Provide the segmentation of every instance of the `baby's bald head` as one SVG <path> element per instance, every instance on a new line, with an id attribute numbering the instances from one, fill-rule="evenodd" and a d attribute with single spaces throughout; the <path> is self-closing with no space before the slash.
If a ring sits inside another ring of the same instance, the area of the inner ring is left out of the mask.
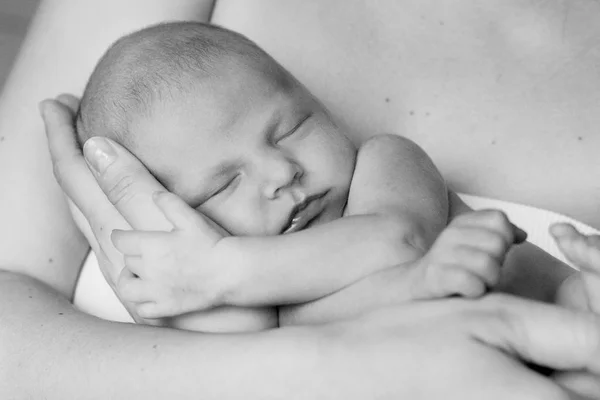
<path id="1" fill-rule="evenodd" d="M 200 93 L 204 90 L 211 90 L 210 82 L 225 71 L 230 72 L 238 68 L 253 70 L 285 87 L 292 85 L 293 78 L 274 60 L 254 43 L 242 35 L 214 26 L 193 22 L 176 22 L 153 26 L 123 37 L 113 44 L 98 63 L 85 89 L 77 117 L 77 130 L 80 143 L 84 143 L 90 136 L 104 136 L 115 140 L 131 150 L 138 138 L 132 137 L 129 129 L 134 118 L 148 116 L 156 102 L 184 100 L 186 95 Z"/>

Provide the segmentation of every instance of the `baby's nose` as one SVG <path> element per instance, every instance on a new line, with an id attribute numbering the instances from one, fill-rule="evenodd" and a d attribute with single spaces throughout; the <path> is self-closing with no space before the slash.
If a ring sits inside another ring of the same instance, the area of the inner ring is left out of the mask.
<path id="1" fill-rule="evenodd" d="M 267 179 L 265 180 L 264 191 L 265 197 L 272 199 L 279 197 L 285 190 L 297 184 L 303 175 L 303 171 L 300 165 L 288 159 L 286 162 L 273 165 L 269 171 L 267 171 Z"/>

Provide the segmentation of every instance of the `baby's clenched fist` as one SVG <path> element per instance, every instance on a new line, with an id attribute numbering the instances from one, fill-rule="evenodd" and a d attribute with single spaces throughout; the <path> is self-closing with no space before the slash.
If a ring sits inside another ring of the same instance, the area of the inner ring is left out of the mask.
<path id="1" fill-rule="evenodd" d="M 417 277 L 414 288 L 416 298 L 437 298 L 455 295 L 467 297 L 478 297 L 497 284 L 500 278 L 500 271 L 508 252 L 513 245 L 521 243 L 526 240 L 526 233 L 511 223 L 503 212 L 496 210 L 481 210 L 464 214 L 457 217 L 442 231 L 430 249 L 420 261 L 415 264 L 415 272 Z"/>

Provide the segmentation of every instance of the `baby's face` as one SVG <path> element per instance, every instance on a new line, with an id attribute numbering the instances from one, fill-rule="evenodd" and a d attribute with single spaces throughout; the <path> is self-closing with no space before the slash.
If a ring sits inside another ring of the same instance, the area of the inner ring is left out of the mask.
<path id="1" fill-rule="evenodd" d="M 341 218 L 347 200 L 355 163 L 356 149 L 330 118 L 326 110 L 305 88 L 298 84 L 291 89 L 283 89 L 255 72 L 237 72 L 204 84 L 194 94 L 156 105 L 151 115 L 134 121 L 130 132 L 136 140 L 132 150 L 165 186 L 234 235 L 273 235 L 292 232 Z"/>

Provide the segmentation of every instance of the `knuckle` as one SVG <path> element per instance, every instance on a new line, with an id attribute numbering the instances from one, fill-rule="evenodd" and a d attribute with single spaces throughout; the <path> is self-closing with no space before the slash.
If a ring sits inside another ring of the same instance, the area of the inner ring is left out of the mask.
<path id="1" fill-rule="evenodd" d="M 459 288 L 464 288 L 472 284 L 473 280 L 467 272 L 463 270 L 453 270 L 453 272 L 449 278 L 454 287 Z"/>
<path id="2" fill-rule="evenodd" d="M 129 174 L 124 174 L 126 175 L 121 175 L 115 178 L 113 183 L 108 186 L 105 192 L 110 202 L 114 205 L 125 204 L 129 202 L 134 196 L 134 191 L 132 190 L 135 180 L 133 176 Z"/>
<path id="3" fill-rule="evenodd" d="M 498 210 L 488 210 L 487 213 L 487 217 L 491 223 L 495 226 L 503 227 L 508 227 L 509 221 L 507 216 L 504 211 Z"/>
<path id="4" fill-rule="evenodd" d="M 487 239 L 489 248 L 493 254 L 499 254 L 504 252 L 506 248 L 506 244 L 504 238 L 498 235 L 494 234 L 491 234 Z"/>
<path id="5" fill-rule="evenodd" d="M 472 258 L 472 263 L 476 266 L 480 268 L 487 268 L 494 261 L 491 255 L 485 252 L 479 252 L 475 251 L 468 256 Z"/>
<path id="6" fill-rule="evenodd" d="M 495 284 L 499 281 L 500 275 L 500 269 L 499 265 L 495 262 L 492 262 L 484 266 L 483 272 L 485 275 L 490 281 L 490 283 Z"/>
<path id="7" fill-rule="evenodd" d="M 68 171 L 69 171 L 73 161 L 73 157 L 69 157 L 65 159 L 61 159 L 54 161 L 52 170 L 54 175 L 55 179 L 62 188 L 67 178 Z"/>

